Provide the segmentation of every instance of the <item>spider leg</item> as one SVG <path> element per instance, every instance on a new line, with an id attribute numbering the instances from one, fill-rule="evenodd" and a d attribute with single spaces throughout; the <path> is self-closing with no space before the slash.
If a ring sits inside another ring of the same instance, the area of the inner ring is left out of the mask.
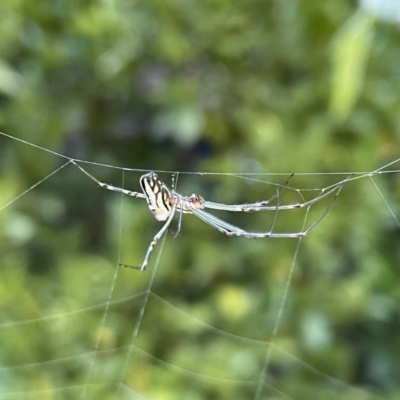
<path id="1" fill-rule="evenodd" d="M 119 266 L 121 266 L 132 269 L 137 269 L 141 271 L 145 270 L 149 260 L 150 255 L 159 240 L 167 230 L 175 214 L 176 208 L 176 202 L 175 202 L 171 210 L 171 212 L 168 218 L 162 227 L 159 231 L 154 237 L 149 246 L 144 259 L 141 265 L 139 266 L 134 266 L 126 264 L 120 263 Z"/>
<path id="2" fill-rule="evenodd" d="M 176 190 L 176 186 L 178 181 L 179 174 L 178 172 L 174 172 L 172 175 L 172 178 L 171 187 L 174 192 Z"/>
<path id="3" fill-rule="evenodd" d="M 255 232 L 247 231 L 220 219 L 217 217 L 201 209 L 196 208 L 193 204 L 189 203 L 187 205 L 192 214 L 219 231 L 229 236 L 234 236 L 252 238 L 296 238 L 303 237 L 317 225 L 329 212 L 336 200 L 342 188 L 342 183 L 327 193 L 336 192 L 334 198 L 321 216 L 309 226 L 306 230 L 298 232 L 280 233 L 274 233 L 272 232 L 276 219 L 276 215 L 279 210 L 283 210 L 278 205 L 270 209 L 276 212 L 271 228 L 269 232 Z M 309 207 L 316 201 L 313 201 L 307 206 Z M 326 194 L 321 195 L 326 197 Z M 321 199 L 321 196 L 317 197 Z"/>
<path id="4" fill-rule="evenodd" d="M 325 210 L 323 214 L 307 228 L 304 232 L 304 236 L 316 226 L 329 212 L 333 206 L 337 199 L 342 189 L 344 181 L 343 181 L 327 193 L 329 193 L 333 191 L 335 192 L 335 195 L 333 199 Z M 312 202 L 310 206 L 313 204 Z"/>
<path id="5" fill-rule="evenodd" d="M 179 201 L 179 207 L 177 207 L 179 212 L 179 219 L 176 234 L 175 232 L 174 238 L 177 238 L 180 232 L 181 228 L 183 211 L 183 201 L 180 197 L 179 200 L 174 195 L 175 201 L 174 199 L 175 202 Z M 171 187 L 174 194 L 175 194 L 177 184 L 179 176 L 179 172 L 174 172 L 172 175 L 172 180 Z"/>
<path id="6" fill-rule="evenodd" d="M 89 173 L 73 160 L 71 160 L 71 163 L 75 165 L 77 167 L 87 176 L 95 182 L 102 188 L 108 190 L 119 192 L 132 197 L 139 198 L 146 198 L 146 197 L 143 193 L 131 191 L 108 184 L 102 182 L 97 179 Z"/>
<path id="7" fill-rule="evenodd" d="M 229 236 L 235 236 L 239 232 L 243 237 L 248 232 L 219 218 L 201 209 L 196 208 L 189 203 L 189 207 L 193 215 L 194 215 L 203 221 L 219 231 Z"/>
<path id="8" fill-rule="evenodd" d="M 279 195 L 280 191 L 277 187 L 277 192 L 275 196 L 277 200 L 276 205 L 276 207 L 272 223 L 269 231 L 271 234 L 275 226 L 277 218 L 278 213 L 279 199 Z"/>
<path id="9" fill-rule="evenodd" d="M 271 199 L 266 201 L 262 201 L 254 203 L 243 204 L 229 205 L 207 201 L 204 201 L 203 206 L 205 208 L 234 212 L 246 212 L 269 211 L 275 211 L 278 207 L 278 211 L 298 209 L 308 207 L 322 199 L 337 191 L 338 186 L 342 186 L 342 182 L 341 184 L 335 186 L 331 189 L 306 202 L 284 205 L 279 205 L 279 201 L 275 206 L 267 206 Z M 276 194 L 273 198 L 277 198 Z"/>
<path id="10" fill-rule="evenodd" d="M 181 198 L 179 201 L 180 208 L 179 211 L 179 218 L 177 230 L 174 236 L 174 238 L 177 238 L 180 232 L 181 228 L 183 212 L 183 202 Z"/>

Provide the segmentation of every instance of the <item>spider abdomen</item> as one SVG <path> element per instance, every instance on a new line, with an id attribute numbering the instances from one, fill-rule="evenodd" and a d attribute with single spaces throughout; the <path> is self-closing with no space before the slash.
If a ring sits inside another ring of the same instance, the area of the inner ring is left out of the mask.
<path id="1" fill-rule="evenodd" d="M 153 172 L 143 175 L 140 179 L 140 183 L 143 191 L 146 197 L 147 202 L 150 210 L 158 221 L 166 221 L 171 213 L 171 202 L 172 194 L 168 187 L 163 183 L 159 180 L 157 174 Z"/>

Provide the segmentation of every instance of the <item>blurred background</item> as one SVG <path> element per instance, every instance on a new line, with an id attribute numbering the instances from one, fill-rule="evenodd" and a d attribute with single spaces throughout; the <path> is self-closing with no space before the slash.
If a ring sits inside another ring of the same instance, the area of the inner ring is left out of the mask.
<path id="1" fill-rule="evenodd" d="M 0 134 L 0 398 L 9 399 L 349 399 L 397 399 L 400 395 L 400 222 L 400 161 L 387 168 L 394 172 L 347 182 L 330 212 L 301 243 L 295 239 L 256 240 L 226 237 L 192 216 L 184 214 L 180 233 L 175 222 L 165 240 L 156 247 L 146 273 L 118 268 L 118 261 L 139 265 L 159 225 L 142 201 L 101 189 L 71 164 L 35 186 L 67 160 Z M 400 7 L 395 0 L 332 1 L 246 0 L 127 0 L 53 1 L 3 0 L 0 4 L 0 131 L 37 145 L 85 161 L 139 170 L 180 171 L 177 188 L 181 194 L 199 193 L 208 200 L 230 204 L 270 199 L 293 172 L 297 173 L 279 196 L 279 204 L 299 202 L 318 196 L 320 189 L 346 178 L 346 173 L 375 170 L 400 158 Z M 315 221 L 333 201 L 332 195 L 307 210 L 278 212 L 275 231 L 296 232 Z M 81 164 L 101 181 L 139 191 L 140 173 L 90 164 Z M 237 215 L 221 212 L 218 216 L 245 229 L 267 231 L 275 219 L 271 213 Z M 252 180 L 223 174 L 253 173 Z M 172 173 L 158 174 L 169 185 Z M 189 172 L 222 173 L 200 176 Z M 284 309 L 280 306 L 288 287 Z"/>

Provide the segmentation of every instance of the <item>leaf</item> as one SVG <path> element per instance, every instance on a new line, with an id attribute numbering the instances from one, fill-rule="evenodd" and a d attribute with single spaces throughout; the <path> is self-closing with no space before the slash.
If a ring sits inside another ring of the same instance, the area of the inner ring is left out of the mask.
<path id="1" fill-rule="evenodd" d="M 16 95 L 19 91 L 21 87 L 21 79 L 19 75 L 7 64 L 3 61 L 0 60 L 0 92 L 11 96 Z"/>
<path id="2" fill-rule="evenodd" d="M 332 57 L 332 77 L 330 103 L 330 113 L 337 122 L 343 122 L 351 113 L 359 97 L 364 84 L 365 73 L 372 40 L 373 17 L 359 10 L 355 15 L 350 18 L 340 29 L 337 33 L 334 39 Z"/>

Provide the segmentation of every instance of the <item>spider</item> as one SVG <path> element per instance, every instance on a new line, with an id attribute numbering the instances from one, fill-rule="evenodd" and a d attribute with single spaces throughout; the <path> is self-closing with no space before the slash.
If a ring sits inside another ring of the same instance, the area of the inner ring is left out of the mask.
<path id="1" fill-rule="evenodd" d="M 189 196 L 183 196 L 175 191 L 175 183 L 176 175 L 173 175 L 171 189 L 164 183 L 158 179 L 158 175 L 154 171 L 140 176 L 140 183 L 143 193 L 128 190 L 101 182 L 73 160 L 70 161 L 91 179 L 104 189 L 118 192 L 133 197 L 146 199 L 149 209 L 158 221 L 166 221 L 162 227 L 154 237 L 149 246 L 141 266 L 135 266 L 119 263 L 120 266 L 144 271 L 148 264 L 151 253 L 159 240 L 167 230 L 177 212 L 181 213 L 178 228 L 179 233 L 183 213 L 192 214 L 219 231 L 229 236 L 252 238 L 302 238 L 322 220 L 330 210 L 338 196 L 342 187 L 343 181 L 329 190 L 308 201 L 286 205 L 280 205 L 278 200 L 275 205 L 268 205 L 275 198 L 279 199 L 279 193 L 287 184 L 292 175 L 270 200 L 246 204 L 229 205 L 207 201 L 197 194 L 193 194 Z M 273 232 L 277 211 L 299 209 L 308 207 L 335 192 L 334 198 L 321 216 L 306 229 L 298 232 L 278 233 Z M 269 232 L 253 232 L 244 230 L 223 220 L 209 213 L 204 209 L 210 209 L 234 212 L 240 212 L 275 211 L 275 216 Z"/>

